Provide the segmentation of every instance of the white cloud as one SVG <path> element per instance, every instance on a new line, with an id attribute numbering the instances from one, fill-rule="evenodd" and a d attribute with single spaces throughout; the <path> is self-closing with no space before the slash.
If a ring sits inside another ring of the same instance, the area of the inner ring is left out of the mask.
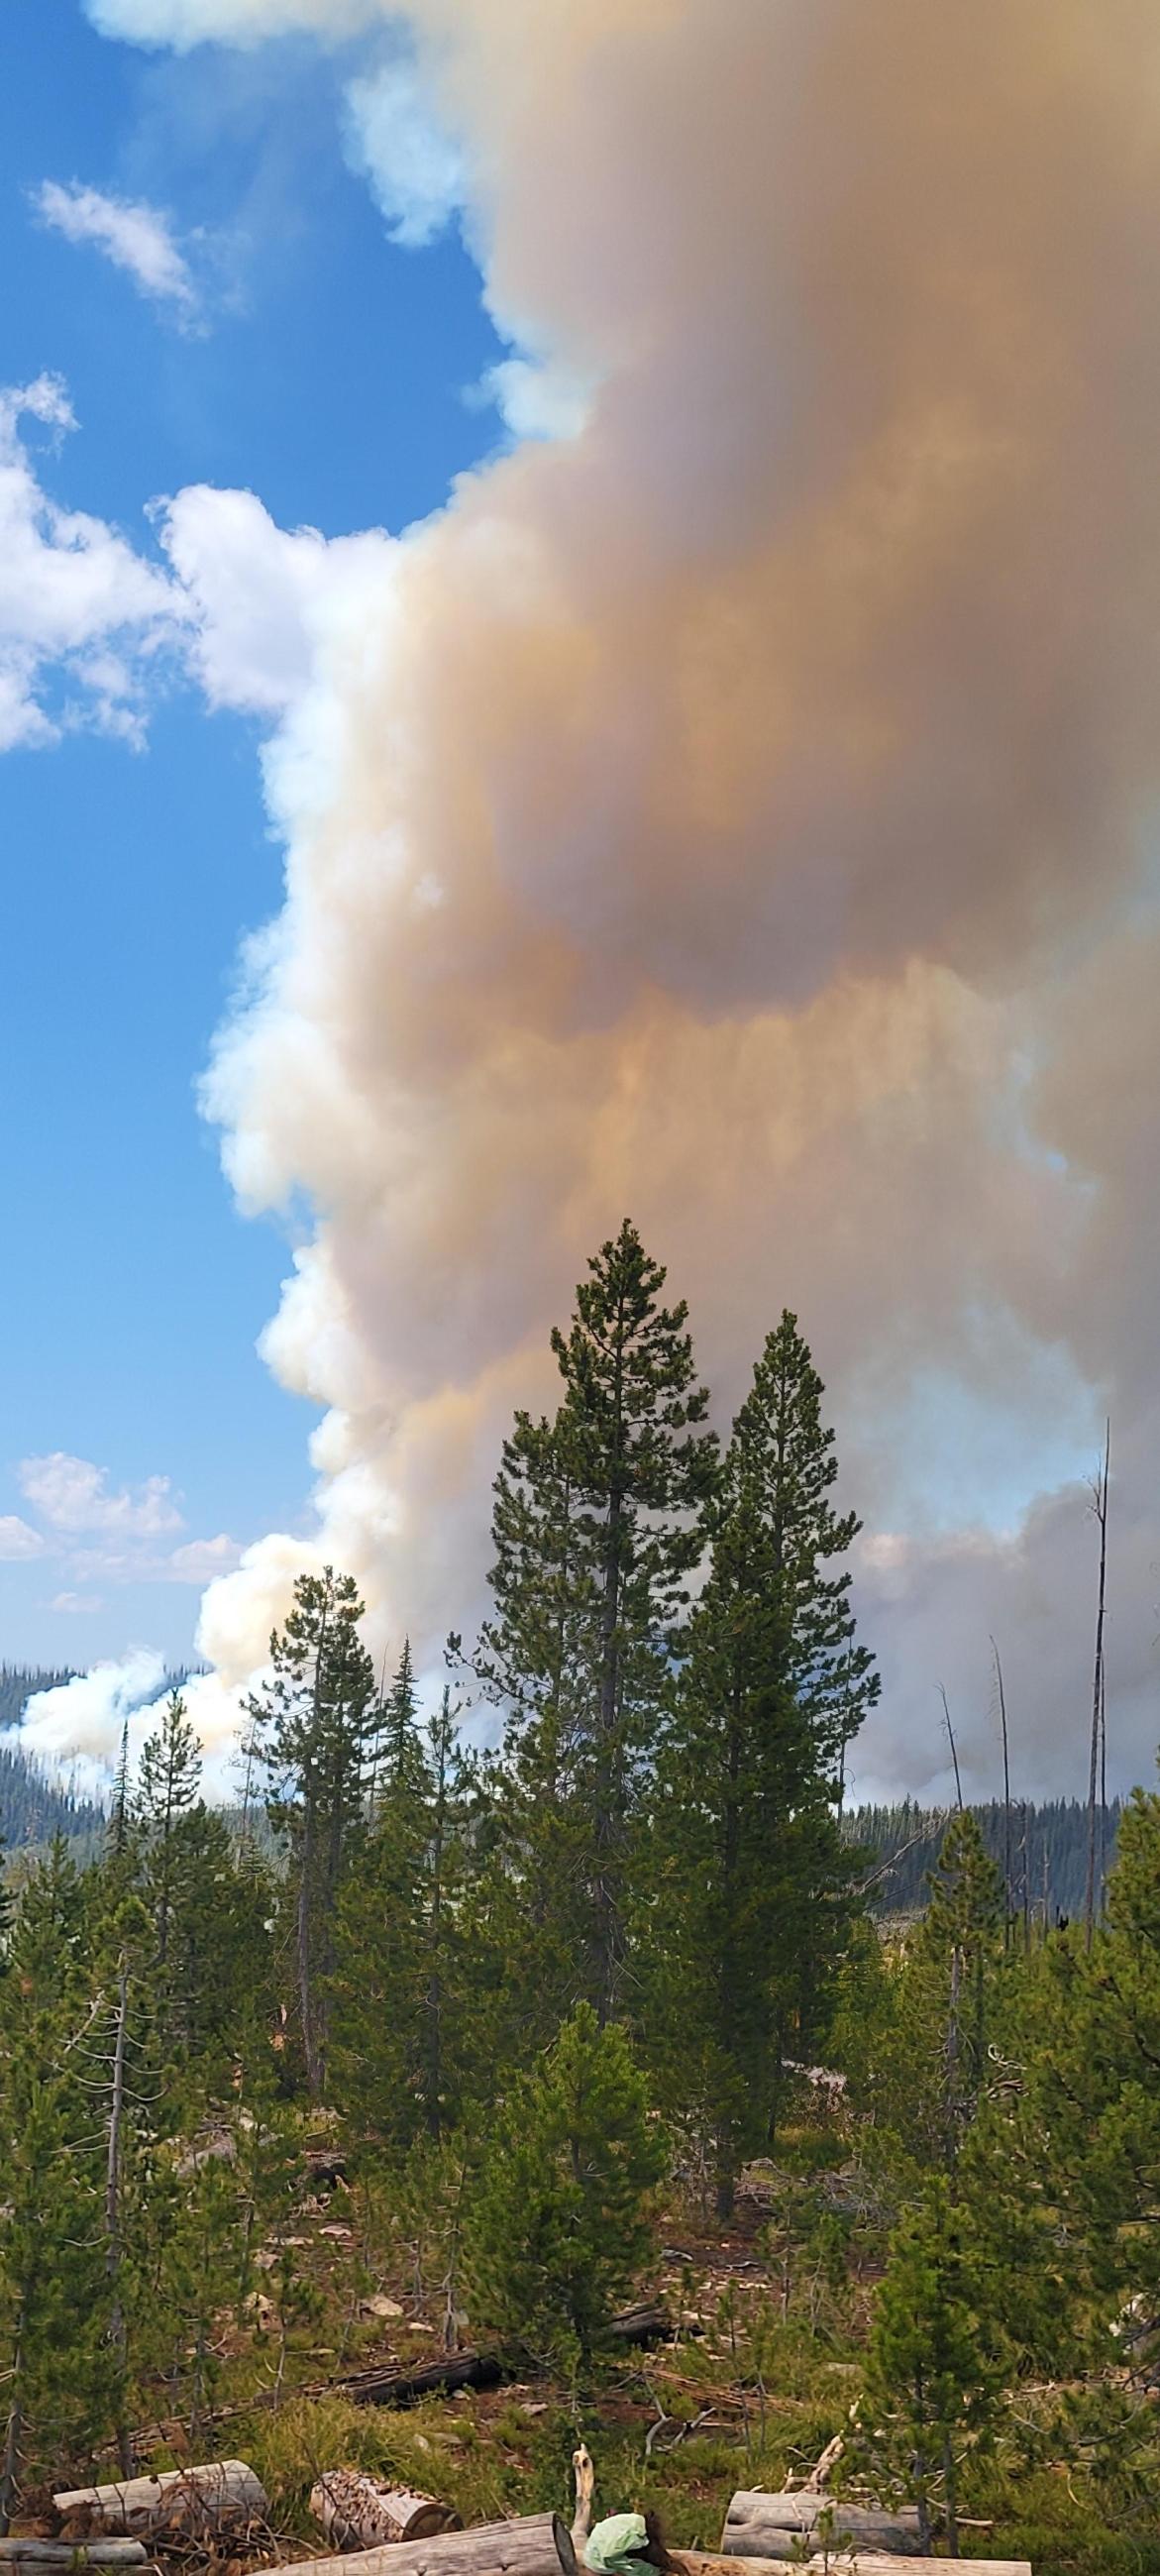
<path id="1" fill-rule="evenodd" d="M 347 92 L 347 158 L 358 174 L 367 177 L 395 241 L 407 247 L 424 247 L 437 237 L 463 199 L 464 175 L 459 149 L 432 116 L 429 95 L 410 62 L 395 60 L 350 83 Z"/>
<path id="2" fill-rule="evenodd" d="M 45 179 L 31 194 L 40 221 L 75 244 L 90 244 L 129 275 L 140 292 L 151 299 L 174 305 L 187 320 L 192 319 L 198 304 L 197 291 L 188 264 L 174 238 L 168 216 L 150 204 L 121 199 L 75 181 L 67 184 Z"/>
<path id="3" fill-rule="evenodd" d="M 76 425 L 62 381 L 45 374 L 24 387 L 0 391 L 0 557 L 5 570 L 0 590 L 0 750 L 49 744 L 81 724 L 136 739 L 141 731 L 144 676 L 163 645 L 176 645 L 186 611 L 179 591 L 163 571 L 142 559 L 113 527 L 89 514 L 65 510 L 48 496 L 35 472 L 21 425 L 31 419 L 57 439 Z"/>
<path id="4" fill-rule="evenodd" d="M 110 1490 L 108 1470 L 67 1453 L 58 1452 L 23 1460 L 19 1470 L 21 1490 L 42 1521 L 54 1532 L 73 1535 L 90 1533 L 127 1539 L 153 1538 L 183 1528 L 183 1517 L 173 1500 L 170 1478 L 151 1476 L 137 1489 Z"/>
<path id="5" fill-rule="evenodd" d="M 243 1552 L 240 1544 L 224 1532 L 213 1538 L 189 1542 L 175 1550 L 158 1569 L 160 1579 L 169 1578 L 196 1585 L 204 1585 L 233 1571 L 239 1562 Z"/>
<path id="6" fill-rule="evenodd" d="M 159 512 L 161 541 L 183 592 L 188 622 L 188 653 L 210 703 L 270 716 L 283 715 L 302 698 L 334 632 L 345 643 L 352 622 L 379 597 L 392 542 L 378 532 L 328 541 L 312 528 L 282 531 L 253 493 L 189 486 Z"/>
<path id="7" fill-rule="evenodd" d="M 493 399 L 515 438 L 572 438 L 580 436 L 588 420 L 594 392 L 592 381 L 523 355 L 503 360 L 486 372 L 474 401 Z"/>
<path id="8" fill-rule="evenodd" d="M 280 34 L 309 30 L 337 41 L 389 12 L 383 0 L 87 0 L 87 15 L 100 32 L 148 45 L 168 45 L 183 51 L 205 41 L 219 41 L 245 47 Z"/>
<path id="9" fill-rule="evenodd" d="M 0 1515 L 0 1561 L 19 1562 L 41 1555 L 44 1548 L 43 1536 L 17 1515 Z"/>
<path id="10" fill-rule="evenodd" d="M 48 1606 L 52 1611 L 66 1615 L 84 1615 L 100 1611 L 104 1606 L 100 1596 L 65 1590 L 54 1596 Z"/>

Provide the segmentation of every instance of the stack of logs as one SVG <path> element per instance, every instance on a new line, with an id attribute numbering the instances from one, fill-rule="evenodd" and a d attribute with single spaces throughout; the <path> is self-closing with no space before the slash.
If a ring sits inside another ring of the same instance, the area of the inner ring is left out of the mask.
<path id="1" fill-rule="evenodd" d="M 571 2532 L 558 2514 L 546 2513 L 463 2530 L 453 2510 L 429 2495 L 387 2487 L 355 2470 L 335 2469 L 319 2479 L 311 2496 L 312 2511 L 338 2554 L 290 2563 L 277 2576 L 576 2576 L 593 2515 L 594 2469 L 584 2446 L 574 2455 L 576 2506 Z M 151 2550 L 194 2541 L 214 2550 L 268 2532 L 268 2500 L 254 2471 L 244 2462 L 228 2461 L 59 2494 L 54 2499 L 59 2530 L 53 2539 L 0 2539 L 0 2565 L 26 2563 L 35 2576 L 71 2569 L 110 2571 L 145 2567 Z M 804 2486 L 774 2494 L 759 2490 L 738 2491 L 727 2510 L 720 2553 L 670 2551 L 671 2576 L 784 2576 L 787 2562 L 836 2576 L 901 2576 L 900 2558 L 907 2562 L 907 2576 L 934 2576 L 946 2563 L 921 2556 L 915 2512 L 833 2501 L 824 2492 L 824 2473 L 841 2446 L 836 2443 Z M 1032 2576 L 1028 2562 L 974 2561 L 975 2576 Z"/>

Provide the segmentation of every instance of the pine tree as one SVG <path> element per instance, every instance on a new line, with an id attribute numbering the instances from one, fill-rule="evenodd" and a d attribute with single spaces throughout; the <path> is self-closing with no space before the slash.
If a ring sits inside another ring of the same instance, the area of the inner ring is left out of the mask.
<path id="1" fill-rule="evenodd" d="M 749 1497 L 743 1494 L 718 1526 L 710 1573 L 692 1619 L 659 1770 L 659 1796 L 649 1846 L 649 1937 L 640 1945 L 661 1972 L 653 2019 L 669 2044 L 668 2098 L 689 2103 L 695 2075 L 713 2139 L 719 2212 L 728 2217 L 741 2159 L 769 2146 L 784 2055 L 807 2056 L 828 2005 L 851 1925 L 850 1872 L 816 1735 L 787 1681 L 787 1620 L 771 1535 Z"/>
<path id="2" fill-rule="evenodd" d="M 410 1640 L 406 1637 L 394 1679 L 383 1706 L 374 1763 L 376 1796 L 395 1798 L 409 1793 L 425 1800 L 427 1785 L 418 1713 L 418 1697 L 414 1679 Z"/>
<path id="3" fill-rule="evenodd" d="M 888 2479 L 918 2507 L 921 2549 L 929 2553 L 935 2486 L 940 2485 L 952 2555 L 958 2556 L 958 2480 L 963 2449 L 984 2445 L 993 2428 L 1003 2385 L 1003 2348 L 994 2322 L 988 2317 L 986 2296 L 967 2221 L 942 2181 L 936 2181 L 899 2226 L 877 2298 L 858 2410 L 862 2450 L 880 2480 Z"/>
<path id="4" fill-rule="evenodd" d="M 473 2317 L 517 2349 L 572 2370 L 587 2368 L 618 2303 L 631 2288 L 651 2248 L 650 2203 L 666 2162 L 663 2134 L 649 2115 L 646 2088 L 620 2025 L 600 2025 L 591 2005 L 579 2004 L 535 2074 L 517 2082 L 504 2102 L 477 2180 L 469 2228 L 468 2269 Z"/>
<path id="5" fill-rule="evenodd" d="M 881 2147 L 890 2153 L 901 2179 L 909 2182 L 934 2167 L 953 2169 L 976 2117 L 987 2076 L 989 2048 L 1002 2007 L 1004 1976 L 1002 1877 L 996 1864 L 986 1853 L 976 1818 L 965 1810 L 954 1815 L 946 1827 L 936 1867 L 928 1876 L 928 1909 L 909 1937 L 890 1983 L 886 2013 L 876 2034 L 869 2090 Z"/>
<path id="6" fill-rule="evenodd" d="M 334 1924 L 347 1861 L 362 1822 L 367 1749 L 375 1727 L 373 1669 L 358 1632 L 364 1608 L 352 1578 L 326 1568 L 321 1576 L 300 1575 L 285 1628 L 270 1639 L 271 1680 L 250 1702 L 251 1741 L 271 1780 L 270 1815 L 289 1843 L 294 1914 L 297 2002 L 305 2072 L 311 2096 L 320 2098 L 325 2085 Z"/>
<path id="7" fill-rule="evenodd" d="M 134 1803 L 136 1815 L 145 1831 L 150 1854 L 150 1878 L 156 1909 L 158 1955 L 163 1968 L 167 1958 L 174 1883 L 175 1837 L 180 1820 L 189 1812 L 198 1796 L 202 1768 L 200 1747 L 181 1693 L 175 1688 L 168 1697 L 159 1729 L 145 1741 L 140 1758 Z"/>
<path id="8" fill-rule="evenodd" d="M 457 2116 L 463 2076 L 460 2023 L 463 2009 L 459 1978 L 460 1908 L 469 1868 L 468 1839 L 474 1802 L 474 1772 L 462 1749 L 458 1733 L 460 1709 L 452 1703 L 450 1685 L 445 1685 L 428 1733 L 429 1829 L 425 1871 L 425 1971 L 422 2006 L 422 2094 L 427 2130 L 436 2142 Z"/>
<path id="9" fill-rule="evenodd" d="M 0 2527 L 7 2530 L 24 2472 L 65 2472 L 110 2425 L 108 2361 L 104 2350 L 104 2250 L 100 2227 L 102 2152 L 91 2101 L 78 2079 L 78 2051 L 104 2005 L 101 1990 L 90 1992 L 85 1889 L 64 1842 L 58 1839 L 26 1884 L 11 1936 L 8 1974 L 0 1983 L 0 2313 L 4 2343 L 6 2415 L 0 2483 Z"/>
<path id="10" fill-rule="evenodd" d="M 577 1962 L 587 1960 L 591 1946 L 592 1819 L 584 1797 L 593 1717 L 599 1697 L 602 1599 L 598 1557 L 581 1523 L 581 1500 L 569 1458 L 564 1415 L 553 1423 L 518 1413 L 494 1485 L 491 1586 L 495 1615 L 484 1625 L 471 1660 L 472 1677 L 507 1713 L 501 1754 L 484 1763 L 480 1821 L 478 1882 L 473 1895 L 472 1943 L 479 1971 L 476 2011 L 490 2024 L 491 2054 L 516 2063 L 550 2041 L 574 1999 Z"/>
<path id="11" fill-rule="evenodd" d="M 953 2164 L 962 2133 L 973 2119 L 985 2077 L 990 1998 L 1000 1973 L 1005 1909 L 1001 1874 L 985 1852 L 976 1818 L 960 1811 L 950 1820 L 931 1885 L 930 1901 L 916 1944 L 919 1958 L 945 1977 L 945 2010 L 938 2020 L 944 2035 L 944 2108 L 946 2157 Z"/>
<path id="12" fill-rule="evenodd" d="M 576 1872 L 582 1883 L 586 1985 L 602 2020 L 615 2010 L 622 1983 L 632 1817 L 658 1719 L 671 1627 L 687 1602 L 686 1584 L 702 1546 L 697 1517 L 713 1476 L 717 1444 L 703 1426 L 708 1397 L 697 1382 L 684 1303 L 668 1309 L 659 1302 L 666 1275 L 647 1255 L 628 1220 L 590 1263 L 569 1332 L 551 1336 L 566 1393 L 550 1437 L 518 1424 L 515 1448 L 508 1451 L 497 1497 L 498 1599 L 511 1663 L 518 1668 L 522 1640 L 536 1638 L 537 1714 L 522 1751 L 526 1790 L 537 1772 L 549 1791 L 548 1811 L 565 1797 L 576 1832 Z M 513 1534 L 514 1465 L 523 1471 L 526 1512 Z M 565 1697 L 565 1649 L 571 1684 Z M 550 1643 L 563 1627 L 560 1652 Z"/>
<path id="13" fill-rule="evenodd" d="M 1136 1790 L 1122 1813 L 1116 1863 L 1109 1879 L 1106 1922 L 1096 1924 L 1089 1952 L 1080 1925 L 1052 1937 L 1036 1958 L 1023 2021 L 1025 2108 L 1032 2150 L 1047 2162 L 1070 2231 L 1081 2240 L 1095 2288 L 1111 2306 L 1125 2294 L 1141 2296 L 1151 2314 L 1160 2313 L 1160 1881 L 1160 1795 Z"/>
<path id="14" fill-rule="evenodd" d="M 726 1494 L 751 1496 L 767 1530 L 787 1622 L 789 1645 L 788 1677 L 801 1708 L 809 1718 L 825 1758 L 843 1770 L 846 1749 L 879 1696 L 880 1682 L 870 1651 L 857 1643 L 849 1570 L 830 1570 L 847 1554 L 861 1526 L 855 1514 L 836 1515 L 830 1497 L 838 1472 L 832 1431 L 823 1427 L 820 1408 L 824 1389 L 794 1315 L 787 1310 L 768 1338 L 754 1371 L 752 1388 L 735 1419 L 724 1479 Z"/>

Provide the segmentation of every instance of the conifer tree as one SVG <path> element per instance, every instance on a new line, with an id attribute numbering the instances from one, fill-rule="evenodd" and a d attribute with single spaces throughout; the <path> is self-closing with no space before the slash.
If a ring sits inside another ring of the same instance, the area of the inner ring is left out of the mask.
<path id="1" fill-rule="evenodd" d="M 542 1815 L 562 1839 L 563 1882 L 576 1901 L 575 1929 L 587 1988 L 601 2019 L 615 2011 L 622 1981 L 632 1818 L 658 1718 L 671 1628 L 687 1602 L 686 1581 L 702 1547 L 697 1518 L 713 1476 L 717 1444 L 703 1426 L 708 1400 L 696 1377 L 685 1306 L 661 1304 L 665 1274 L 646 1253 L 628 1220 L 590 1263 L 569 1331 L 551 1337 L 566 1392 L 552 1429 L 520 1416 L 498 1479 L 495 1523 L 497 1618 L 485 1641 L 485 1660 L 515 1688 L 517 1712 L 530 1711 L 509 1747 L 509 1767 L 534 1838 Z"/>
<path id="2" fill-rule="evenodd" d="M 180 1820 L 189 1812 L 198 1796 L 202 1767 L 200 1747 L 180 1691 L 174 1688 L 166 1702 L 159 1728 L 145 1741 L 140 1758 L 134 1806 L 150 1847 L 150 1876 L 155 1900 L 159 1959 L 163 1969 L 167 1959 L 174 1886 L 175 1841 Z"/>
<path id="3" fill-rule="evenodd" d="M 713 2137 L 719 2212 L 728 2216 L 741 2159 L 769 2146 L 784 2056 L 802 2059 L 812 2047 L 848 1939 L 851 1915 L 850 1873 L 815 1732 L 787 1680 L 787 1617 L 771 1533 L 744 1491 L 718 1525 L 710 1573 L 688 1628 L 684 1663 L 659 1764 L 659 1792 L 650 1847 L 648 1936 L 641 1945 L 655 1967 L 651 2039 L 668 2045 L 667 2098 L 689 2104 L 696 2082 Z"/>
<path id="4" fill-rule="evenodd" d="M 947 1824 L 935 1869 L 928 1874 L 928 1905 L 908 1940 L 891 1985 L 888 2010 L 876 2037 L 869 2091 L 881 2140 L 889 2140 L 901 2172 L 909 2164 L 912 2174 L 955 2165 L 976 2115 L 987 2073 L 987 2054 L 1001 2007 L 1004 1975 L 1002 1878 L 997 1865 L 986 1853 L 976 1817 L 961 1810 Z"/>
<path id="5" fill-rule="evenodd" d="M 105 2404 L 108 2371 L 103 2351 L 103 2250 L 99 2226 L 101 2155 L 90 2102 L 78 2083 L 74 2052 L 100 2008 L 101 1996 L 92 1997 L 86 1971 L 85 1892 L 66 1845 L 58 1839 L 27 1883 L 11 1936 L 8 1974 L 0 1983 L 0 2322 L 4 2345 L 5 2415 L 0 2483 L 0 2528 L 7 2531 L 24 2473 L 30 2468 L 64 2471 L 110 2423 Z"/>
<path id="6" fill-rule="evenodd" d="M 618 2303 L 631 2288 L 650 2248 L 650 2202 L 666 2163 L 662 2133 L 648 2113 L 647 2092 L 621 2025 L 600 2023 L 590 2004 L 580 2003 L 534 2075 L 516 2082 L 504 2102 L 477 2181 L 469 2229 L 468 2268 L 473 2316 L 515 2348 L 575 2371 L 587 2367 Z"/>
<path id="7" fill-rule="evenodd" d="M 1045 2154 L 1071 2231 L 1081 2238 L 1093 2281 L 1106 2300 L 1138 2294 L 1160 2313 L 1160 1794 L 1137 1789 L 1123 1811 L 1116 1862 L 1109 1878 L 1106 1921 L 1096 1924 L 1089 1951 L 1080 1926 L 1051 1937 L 1037 1958 L 1024 2009 L 1024 2100 L 1030 2150 L 1041 2164 Z"/>
<path id="8" fill-rule="evenodd" d="M 409 1636 L 404 1642 L 394 1679 L 384 1702 L 375 1758 L 376 1794 L 395 1798 L 409 1794 L 425 1799 L 427 1786 Z"/>
<path id="9" fill-rule="evenodd" d="M 841 1770 L 847 1747 L 879 1695 L 880 1681 L 870 1651 L 857 1643 L 848 1570 L 840 1567 L 861 1527 L 855 1513 L 836 1514 L 830 1498 L 838 1473 L 832 1430 L 823 1427 L 820 1402 L 825 1391 L 795 1317 L 787 1309 L 768 1337 L 754 1371 L 752 1387 L 735 1420 L 726 1463 L 725 1492 L 748 1494 L 764 1520 L 786 1616 L 789 1645 L 788 1678 L 827 1759 Z"/>
<path id="10" fill-rule="evenodd" d="M 326 1568 L 321 1576 L 300 1575 L 285 1626 L 270 1639 L 271 1680 L 250 1702 L 251 1741 L 271 1780 L 270 1815 L 289 1842 L 299 2025 L 308 2089 L 318 2099 L 325 2084 L 334 1923 L 347 1860 L 361 1824 L 367 1748 L 375 1725 L 373 1668 L 358 1633 L 363 1607 L 353 1579 Z"/>
<path id="11" fill-rule="evenodd" d="M 917 2208 L 901 2222 L 892 2246 L 890 2264 L 878 2291 L 858 2413 L 862 2447 L 879 2479 L 888 2480 L 918 2507 L 920 2548 L 929 2553 L 936 2484 L 940 2488 L 952 2555 L 958 2556 L 958 2477 L 964 2447 L 983 2445 L 992 2430 L 1003 2385 L 1003 2343 L 989 2315 L 985 2288 L 963 2213 L 941 2179 L 931 2184 Z"/>
<path id="12" fill-rule="evenodd" d="M 567 2012 L 575 1991 L 576 1964 L 591 1948 L 591 1818 L 583 1798 L 586 1754 L 600 1687 L 601 1594 L 597 1553 L 580 1525 L 581 1501 L 569 1456 L 563 1414 L 554 1423 L 518 1412 L 494 1483 L 491 1584 L 494 1612 L 482 1630 L 469 1666 L 474 1679 L 507 1712 L 501 1753 L 484 1764 L 478 1882 L 473 1893 L 472 1940 L 481 1972 L 476 2010 L 489 2021 L 492 2050 L 511 2063 L 547 2044 Z"/>

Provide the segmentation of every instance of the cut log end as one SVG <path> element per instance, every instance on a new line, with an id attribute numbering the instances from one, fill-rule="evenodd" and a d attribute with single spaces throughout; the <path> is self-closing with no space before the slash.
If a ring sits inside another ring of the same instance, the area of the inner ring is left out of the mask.
<path id="1" fill-rule="evenodd" d="M 363 2550 L 424 2539 L 461 2527 L 460 2518 L 448 2504 L 423 2493 L 386 2486 L 361 2472 L 344 2469 L 329 2472 L 316 2483 L 310 2498 L 310 2510 L 330 2538 L 343 2550 Z"/>

